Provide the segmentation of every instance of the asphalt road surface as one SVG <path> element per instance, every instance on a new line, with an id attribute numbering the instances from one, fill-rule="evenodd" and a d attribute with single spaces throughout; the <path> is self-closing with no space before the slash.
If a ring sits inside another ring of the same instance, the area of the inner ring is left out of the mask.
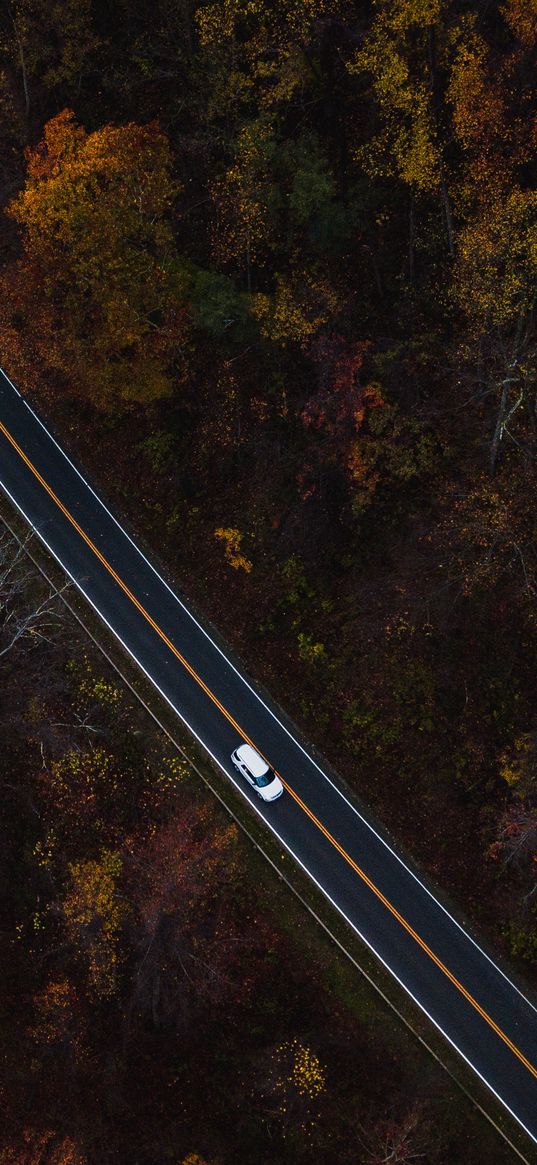
<path id="1" fill-rule="evenodd" d="M 322 770 L 247 677 L 237 669 L 142 554 L 4 374 L 0 372 L 0 486 L 137 663 L 274 834 L 437 1027 L 536 1143 L 537 1139 L 537 1010 L 432 894 Z M 285 784 L 284 796 L 267 807 L 234 770 L 229 755 L 241 740 L 249 741 L 273 766 Z"/>

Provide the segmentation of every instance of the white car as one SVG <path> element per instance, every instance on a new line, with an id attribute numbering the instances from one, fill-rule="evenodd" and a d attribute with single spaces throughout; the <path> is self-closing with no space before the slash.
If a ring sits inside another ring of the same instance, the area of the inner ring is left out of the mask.
<path id="1" fill-rule="evenodd" d="M 231 759 L 234 766 L 246 779 L 264 802 L 272 802 L 281 796 L 283 792 L 283 786 L 278 777 L 253 747 L 245 743 L 239 746 L 231 755 Z"/>

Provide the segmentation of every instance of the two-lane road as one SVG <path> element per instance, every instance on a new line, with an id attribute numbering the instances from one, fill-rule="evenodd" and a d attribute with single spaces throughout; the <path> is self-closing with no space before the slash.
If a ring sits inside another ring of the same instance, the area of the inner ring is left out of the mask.
<path id="1" fill-rule="evenodd" d="M 0 486 L 123 645 L 216 762 L 305 871 L 536 1143 L 537 1139 L 537 1011 L 413 873 L 325 773 L 247 678 L 237 669 L 142 554 L 10 382 L 0 372 Z M 241 739 L 249 741 L 277 769 L 287 791 L 278 801 L 265 807 L 231 767 L 230 753 Z"/>

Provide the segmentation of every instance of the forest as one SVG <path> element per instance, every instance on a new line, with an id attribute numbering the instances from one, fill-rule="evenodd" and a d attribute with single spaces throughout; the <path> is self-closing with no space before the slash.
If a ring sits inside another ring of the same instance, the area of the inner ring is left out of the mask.
<path id="1" fill-rule="evenodd" d="M 11 0 L 0 7 L 0 363 L 200 612 L 210 618 L 245 662 L 423 871 L 436 882 L 530 993 L 537 973 L 537 580 L 536 576 L 537 0 L 153 0 Z M 4 972 L 2 1005 L 8 1049 L 0 1087 L 9 1120 L 0 1145 L 0 1165 L 88 1165 L 111 1162 L 227 1165 L 230 1160 L 353 1162 L 472 1160 L 472 1135 L 453 1145 L 454 1131 L 380 1042 L 357 1067 L 355 1021 L 270 912 L 259 920 L 247 890 L 249 850 L 195 789 L 176 757 L 156 757 L 114 682 L 72 637 L 5 532 L 0 551 L 0 677 Z M 259 1016 L 254 1001 L 267 950 L 288 1009 L 271 1044 L 272 1016 Z M 224 980 L 235 1044 L 230 1053 L 213 1018 Z M 266 1081 L 261 1117 L 242 1101 L 249 1071 Z M 201 997 L 191 998 L 188 967 L 193 958 L 208 967 Z M 204 1124 L 208 1076 L 218 1116 Z M 333 1084 L 337 1060 L 345 1061 L 340 1092 Z M 238 994 L 247 952 L 248 991 Z M 499 1142 L 488 1157 L 503 1160 Z"/>

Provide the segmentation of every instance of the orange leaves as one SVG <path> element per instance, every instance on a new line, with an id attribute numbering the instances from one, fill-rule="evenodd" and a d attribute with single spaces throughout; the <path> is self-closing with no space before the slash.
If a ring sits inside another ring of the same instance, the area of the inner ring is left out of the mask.
<path id="1" fill-rule="evenodd" d="M 179 820 L 175 819 L 155 832 L 145 848 L 141 881 L 136 882 L 140 890 L 139 909 L 144 926 L 150 931 L 155 927 L 162 912 L 169 913 L 179 911 L 184 923 L 188 918 L 190 926 L 195 923 L 196 912 L 218 892 L 218 879 L 223 867 L 227 867 L 227 878 L 231 878 L 234 865 L 234 853 L 237 837 L 236 827 L 217 828 L 209 809 L 199 809 L 183 813 Z"/>
<path id="2" fill-rule="evenodd" d="M 184 930 L 195 928 L 197 915 L 202 906 L 208 907 L 214 895 L 219 896 L 218 882 L 224 867 L 228 868 L 226 879 L 232 879 L 234 867 L 234 853 L 237 837 L 236 827 L 218 828 L 208 808 L 184 812 L 179 819 L 175 818 L 168 824 L 154 830 L 142 852 L 143 868 L 141 875 L 137 874 L 135 887 L 141 924 L 146 933 L 153 933 L 163 915 L 177 916 Z"/>
<path id="3" fill-rule="evenodd" d="M 61 978 L 50 981 L 34 999 L 33 1003 L 36 1019 L 32 1034 L 37 1043 L 43 1043 L 50 1046 L 57 1045 L 66 1045 L 76 1041 L 76 1026 L 75 1015 L 78 1004 L 77 994 L 74 985 L 66 978 Z"/>
<path id="4" fill-rule="evenodd" d="M 70 1136 L 64 1136 L 49 1129 L 38 1132 L 32 1129 L 24 1129 L 20 1143 L 16 1146 L 9 1146 L 6 1151 L 7 1156 L 1 1155 L 7 1165 L 87 1165 L 87 1159 Z"/>
<path id="5" fill-rule="evenodd" d="M 317 454 L 324 466 L 331 464 L 346 474 L 355 487 L 355 501 L 358 494 L 369 497 L 373 494 L 379 478 L 374 459 L 370 457 L 369 421 L 376 410 L 383 410 L 388 415 L 390 411 L 377 384 L 362 383 L 360 372 L 368 345 L 363 342 L 348 348 L 341 337 L 320 337 L 316 343 L 314 357 L 317 365 L 320 384 L 318 391 L 311 395 L 302 412 L 302 419 L 306 427 L 319 434 Z M 302 497 L 310 496 L 314 489 L 307 483 L 307 473 L 301 477 Z M 317 443 L 311 442 L 312 452 Z"/>
<path id="6" fill-rule="evenodd" d="M 86 140 L 86 134 L 83 128 L 76 123 L 74 112 L 65 108 L 62 112 L 45 124 L 42 141 L 34 148 L 28 148 L 26 153 L 28 180 L 27 198 L 32 185 L 60 174 L 62 164 L 76 157 L 78 150 L 83 147 Z M 25 218 L 24 212 L 25 195 L 24 191 L 11 205 L 10 212 L 14 218 Z M 20 216 L 17 210 L 18 204 L 21 208 Z"/>
<path id="7" fill-rule="evenodd" d="M 208 807 L 189 808 L 155 831 L 146 843 L 137 850 L 138 857 L 132 873 L 132 894 L 136 916 L 137 946 L 141 955 L 135 990 L 139 1004 L 149 1008 L 156 1024 L 186 1007 L 188 997 L 228 998 L 233 979 L 242 980 L 239 939 L 232 907 L 237 885 L 237 830 L 234 825 L 222 826 Z"/>
<path id="8" fill-rule="evenodd" d="M 21 226 L 26 250 L 34 259 L 43 251 L 48 261 L 55 261 L 79 283 L 91 285 L 92 279 L 120 277 L 119 260 L 134 266 L 135 254 L 129 253 L 128 242 L 131 233 L 142 242 L 168 243 L 171 235 L 162 220 L 174 196 L 174 186 L 169 175 L 171 159 L 167 142 L 155 124 L 143 127 L 132 124 L 121 127 L 108 126 L 89 135 L 77 124 L 71 111 L 65 110 L 46 125 L 42 142 L 27 154 L 28 172 L 26 187 L 10 206 L 8 212 Z M 103 243 L 113 246 L 112 253 L 103 252 Z"/>
<path id="9" fill-rule="evenodd" d="M 12 335 L 15 310 L 31 316 L 33 353 L 75 391 L 84 393 L 102 407 L 123 400 L 146 402 L 171 394 L 170 365 L 179 372 L 185 336 L 185 310 L 177 300 L 169 270 L 173 239 L 167 217 L 177 190 L 171 176 L 171 155 L 167 141 L 156 124 L 108 126 L 89 134 L 75 122 L 74 115 L 67 109 L 47 123 L 41 143 L 28 153 L 27 186 L 7 209 L 22 231 L 24 257 L 4 277 L 5 302 L 0 327 L 5 337 Z"/>
<path id="10" fill-rule="evenodd" d="M 489 455 L 491 474 L 497 469 L 501 441 L 503 451 L 509 443 L 527 451 L 535 441 L 531 384 L 535 374 L 536 351 L 533 319 L 537 273 L 537 193 L 521 168 L 535 156 L 535 121 L 525 76 L 524 44 L 510 53 L 496 54 L 471 24 L 460 38 L 453 64 L 448 94 L 453 107 L 453 124 L 462 152 L 461 178 L 457 192 L 458 211 L 463 219 L 450 296 L 466 318 L 469 338 L 479 346 L 480 383 L 496 385 L 496 412 Z M 471 571 L 469 587 L 485 569 L 492 579 L 498 577 L 499 563 L 525 561 L 525 537 L 513 536 L 514 514 L 508 511 L 506 527 L 495 535 L 492 552 Z M 478 541 L 490 536 L 490 521 L 501 522 L 502 509 L 480 490 L 482 504 L 468 523 L 481 522 Z M 509 23 L 517 25 L 517 5 L 505 5 L 504 14 Z M 525 25 L 520 40 L 531 36 L 529 28 Z"/>
<path id="11" fill-rule="evenodd" d="M 535 47 L 537 40 L 537 0 L 506 0 L 502 7 L 502 14 L 512 33 L 518 39 L 525 49 L 530 50 Z"/>
<path id="12" fill-rule="evenodd" d="M 519 72 L 523 55 L 519 45 L 513 53 L 495 53 L 477 27 L 472 17 L 461 21 L 454 40 L 455 48 L 447 94 L 451 106 L 454 131 L 462 152 L 461 178 L 457 191 L 458 211 L 465 221 L 462 227 L 452 295 L 469 319 L 473 330 L 478 333 L 513 324 L 533 300 L 537 265 L 537 194 L 518 179 L 519 167 L 531 159 L 536 145 L 532 139 L 534 119 L 527 107 L 528 89 L 522 82 L 523 69 Z M 504 4 L 503 15 L 521 41 L 533 36 L 529 27 L 533 5 L 526 5 L 528 22 L 522 20 L 520 6 L 516 2 Z"/>
<path id="13" fill-rule="evenodd" d="M 387 401 L 379 384 L 362 375 L 362 366 L 369 346 L 367 342 L 349 344 L 340 336 L 320 336 L 314 347 L 314 357 L 320 386 L 311 395 L 302 412 L 302 420 L 311 432 L 308 442 L 308 461 L 299 478 L 302 499 L 307 500 L 317 489 L 313 474 L 319 466 L 323 473 L 328 468 L 343 475 L 349 488 L 352 512 L 358 517 L 370 505 L 380 484 L 391 485 L 430 475 L 434 470 L 438 454 L 437 443 L 433 434 L 416 419 L 404 415 L 398 408 Z"/>
<path id="14" fill-rule="evenodd" d="M 452 66 L 448 93 L 448 97 L 453 107 L 453 124 L 457 138 L 464 148 L 480 145 L 485 148 L 488 141 L 501 135 L 505 114 L 505 104 L 499 87 L 489 71 L 487 46 L 483 38 L 473 31 L 467 31 L 460 43 Z"/>

